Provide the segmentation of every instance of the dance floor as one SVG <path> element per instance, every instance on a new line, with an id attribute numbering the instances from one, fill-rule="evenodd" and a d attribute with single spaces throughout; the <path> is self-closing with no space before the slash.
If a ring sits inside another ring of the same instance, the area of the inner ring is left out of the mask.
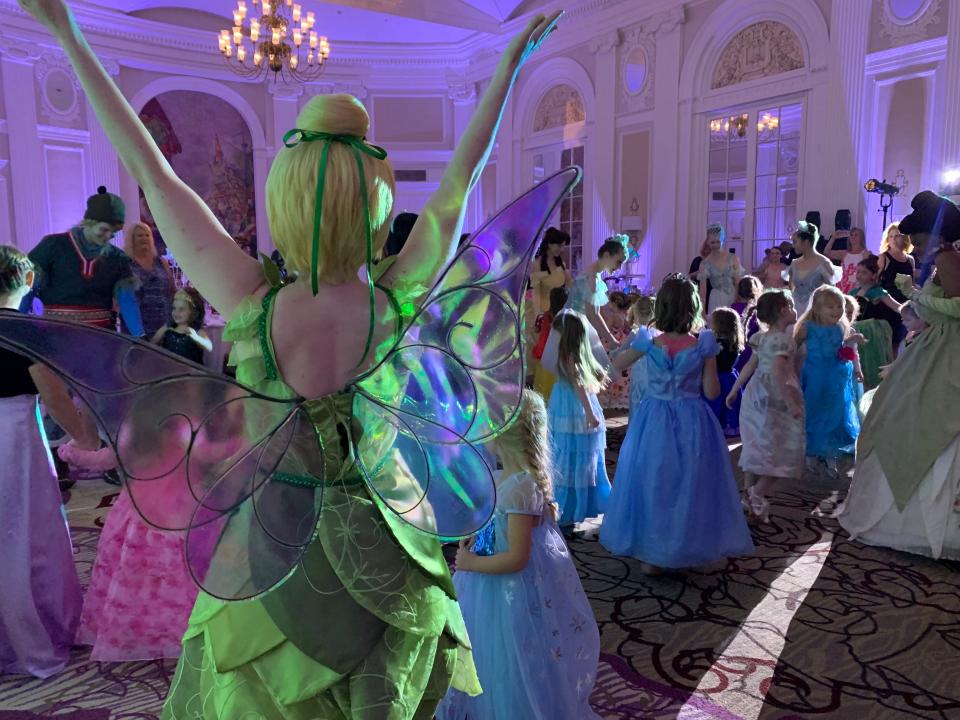
<path id="1" fill-rule="evenodd" d="M 768 525 L 753 526 L 758 552 L 704 572 L 644 576 L 634 560 L 611 557 L 596 541 L 596 528 L 586 525 L 570 544 L 601 629 L 602 653 L 592 705 L 604 719 L 649 718 L 783 720 L 822 718 L 881 720 L 887 718 L 960 718 L 960 566 L 852 543 L 832 517 L 839 494 L 836 490 L 792 487 L 777 493 Z M 0 720 L 66 719 L 73 720 L 147 720 L 157 717 L 174 669 L 171 661 L 101 664 L 87 661 L 87 651 L 78 648 L 67 671 L 45 682 L 21 677 L 0 676 Z M 70 491 L 68 509 L 82 582 L 88 582 L 100 525 L 117 489 L 97 481 L 86 481 Z M 613 464 L 623 435 L 622 418 L 610 420 L 608 461 Z"/>

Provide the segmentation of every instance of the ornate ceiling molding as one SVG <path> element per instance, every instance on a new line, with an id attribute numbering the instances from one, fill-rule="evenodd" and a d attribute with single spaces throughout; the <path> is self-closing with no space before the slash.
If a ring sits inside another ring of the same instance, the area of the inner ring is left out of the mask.
<path id="1" fill-rule="evenodd" d="M 622 37 L 620 29 L 615 29 L 605 34 L 591 39 L 589 46 L 590 52 L 596 54 L 613 52 L 622 44 Z"/>
<path id="2" fill-rule="evenodd" d="M 33 64 L 39 102 L 40 117 L 50 124 L 71 126 L 80 122 L 83 108 L 81 87 L 71 66 L 63 53 L 44 52 Z"/>
<path id="3" fill-rule="evenodd" d="M 897 44 L 904 44 L 928 38 L 930 26 L 940 24 L 941 20 L 939 12 L 941 8 L 941 0 L 926 0 L 920 8 L 911 18 L 898 18 L 890 5 L 890 0 L 880 0 L 881 4 L 879 15 L 881 27 L 881 32 Z M 960 11 L 960 7 L 956 7 L 952 11 Z"/>
<path id="4" fill-rule="evenodd" d="M 803 48 L 799 38 L 793 30 L 783 23 L 774 21 L 762 21 L 748 26 L 736 34 L 723 50 L 713 71 L 711 89 L 723 88 L 760 78 L 784 73 L 803 68 L 805 64 Z"/>
<path id="5" fill-rule="evenodd" d="M 632 27 L 624 32 L 624 41 L 620 49 L 620 59 L 618 64 L 619 102 L 621 112 L 635 112 L 652 108 L 654 104 L 654 85 L 653 81 L 656 58 L 656 40 L 657 24 L 651 30 L 646 22 Z M 638 55 L 642 56 L 645 67 L 645 75 L 640 89 L 632 90 L 628 85 L 628 65 L 635 64 L 635 60 Z"/>

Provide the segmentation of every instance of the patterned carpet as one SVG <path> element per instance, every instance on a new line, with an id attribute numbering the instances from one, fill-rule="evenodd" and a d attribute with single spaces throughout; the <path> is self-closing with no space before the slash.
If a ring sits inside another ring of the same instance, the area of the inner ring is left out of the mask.
<path id="1" fill-rule="evenodd" d="M 960 565 L 862 546 L 849 540 L 831 517 L 839 492 L 793 488 L 777 493 L 770 524 L 753 527 L 758 552 L 703 573 L 644 575 L 633 560 L 611 557 L 595 540 L 595 526 L 584 526 L 570 544 L 601 629 L 602 655 L 592 705 L 604 719 L 660 718 L 747 720 L 960 718 Z M 53 717 L 63 720 L 151 720 L 157 716 L 174 668 L 171 662 L 91 663 L 79 648 L 66 672 L 45 682 L 12 676 L 0 677 L 0 720 L 30 720 Z M 85 481 L 71 491 L 68 506 L 82 582 L 88 581 L 100 525 L 117 489 L 97 481 Z M 610 421 L 608 462 L 613 463 L 623 438 L 622 417 Z"/>

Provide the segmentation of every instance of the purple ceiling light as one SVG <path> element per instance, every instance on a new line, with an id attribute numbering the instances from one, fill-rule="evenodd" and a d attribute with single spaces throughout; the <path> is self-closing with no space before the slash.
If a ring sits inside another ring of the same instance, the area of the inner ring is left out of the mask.
<path id="1" fill-rule="evenodd" d="M 257 78 L 265 75 L 275 80 L 308 82 L 316 78 L 324 71 L 331 47 L 326 36 L 319 36 L 314 29 L 315 17 L 313 12 L 304 12 L 300 4 L 289 0 L 251 0 L 253 9 L 249 18 L 247 0 L 239 0 L 233 14 L 233 28 L 221 30 L 218 38 L 220 52 L 228 66 L 237 74 L 250 78 Z"/>

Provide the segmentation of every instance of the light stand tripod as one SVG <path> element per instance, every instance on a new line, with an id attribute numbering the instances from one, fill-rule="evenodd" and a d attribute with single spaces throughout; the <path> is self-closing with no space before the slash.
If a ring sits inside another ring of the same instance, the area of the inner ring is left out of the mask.
<path id="1" fill-rule="evenodd" d="M 889 193 L 881 193 L 880 198 L 880 207 L 878 211 L 883 211 L 883 223 L 882 228 L 886 229 L 888 225 L 888 212 L 893 203 L 894 194 Z"/>

